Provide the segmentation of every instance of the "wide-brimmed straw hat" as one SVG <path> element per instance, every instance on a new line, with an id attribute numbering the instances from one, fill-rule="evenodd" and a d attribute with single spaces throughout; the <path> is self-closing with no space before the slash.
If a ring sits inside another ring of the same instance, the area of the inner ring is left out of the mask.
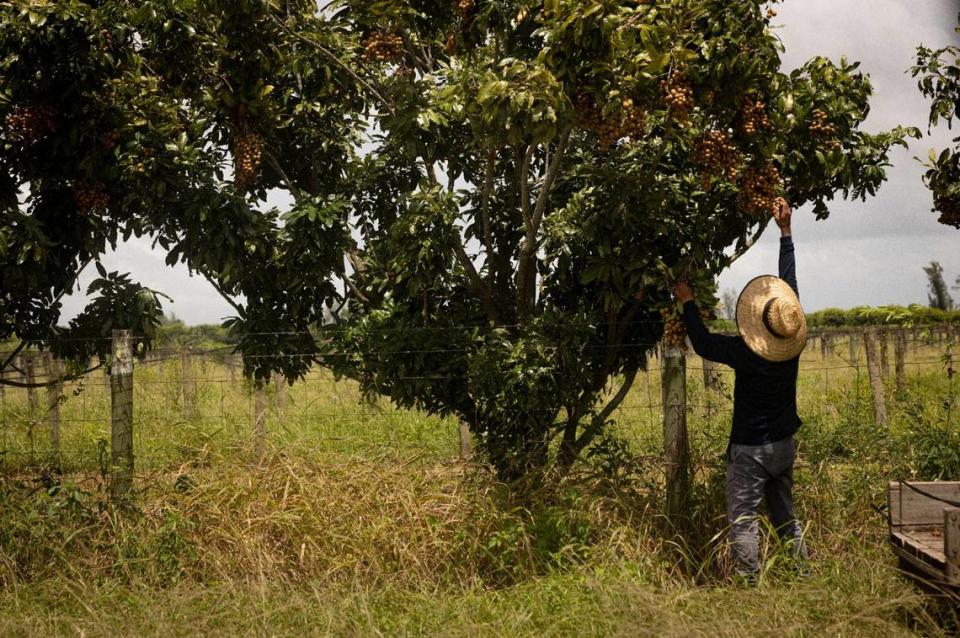
<path id="1" fill-rule="evenodd" d="M 806 344 L 807 326 L 805 315 L 796 294 L 786 281 L 770 274 L 755 278 L 746 285 L 737 302 L 736 319 L 739 333 L 748 347 L 755 353 L 764 359 L 775 362 L 787 361 L 800 355 Z"/>

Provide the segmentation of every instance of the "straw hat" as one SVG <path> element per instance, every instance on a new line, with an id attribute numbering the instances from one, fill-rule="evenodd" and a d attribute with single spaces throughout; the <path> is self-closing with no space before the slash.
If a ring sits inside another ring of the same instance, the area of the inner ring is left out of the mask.
<path id="1" fill-rule="evenodd" d="M 746 285 L 737 302 L 736 319 L 739 333 L 748 347 L 755 353 L 764 359 L 775 362 L 787 361 L 798 356 L 806 345 L 807 327 L 805 315 L 796 294 L 786 281 L 771 275 L 763 275 L 755 278 Z"/>

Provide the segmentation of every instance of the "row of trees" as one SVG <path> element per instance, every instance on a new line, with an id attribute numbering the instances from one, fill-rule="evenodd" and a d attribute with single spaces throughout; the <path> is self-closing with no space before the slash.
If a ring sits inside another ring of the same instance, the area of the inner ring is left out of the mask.
<path id="1" fill-rule="evenodd" d="M 59 328 L 60 300 L 85 266 L 124 239 L 144 236 L 211 282 L 237 311 L 229 321 L 248 375 L 263 381 L 278 371 L 293 381 L 317 361 L 402 405 L 462 419 L 505 479 L 548 462 L 552 448 L 569 465 L 601 431 L 664 331 L 660 309 L 672 306 L 667 283 L 678 276 L 692 278 L 701 291 L 764 231 L 775 194 L 826 219 L 830 199 L 871 197 L 884 180 L 891 148 L 920 133 L 906 128 L 871 134 L 860 128 L 869 111 L 870 83 L 855 63 L 815 58 L 789 74 L 781 72 L 781 47 L 763 2 L 715 0 L 459 0 L 335 0 L 319 11 L 313 0 L 147 1 L 108 0 L 37 3 L 20 0 L 0 4 L 0 113 L 5 123 L 0 154 L 0 336 L 48 346 L 79 361 L 104 351 L 105 341 L 83 340 L 122 326 L 149 338 L 160 319 L 160 298 L 120 273 L 100 272 L 101 298 L 65 328 Z M 269 190 L 284 189 L 295 201 L 288 213 L 263 208 Z"/>

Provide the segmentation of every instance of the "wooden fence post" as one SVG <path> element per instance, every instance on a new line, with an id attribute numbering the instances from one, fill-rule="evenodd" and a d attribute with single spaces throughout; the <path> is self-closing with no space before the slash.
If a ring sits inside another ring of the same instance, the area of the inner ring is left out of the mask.
<path id="1" fill-rule="evenodd" d="M 661 367 L 663 422 L 666 469 L 666 512 L 668 520 L 675 529 L 682 529 L 689 511 L 690 493 L 690 457 L 686 415 L 686 360 L 682 350 L 675 348 L 664 348 Z"/>
<path id="2" fill-rule="evenodd" d="M 47 419 L 49 430 L 52 462 L 56 467 L 60 468 L 60 405 L 63 393 L 63 363 L 48 352 L 46 356 L 46 368 L 51 382 L 56 381 L 47 387 Z"/>
<path id="3" fill-rule="evenodd" d="M 901 328 L 897 330 L 896 334 L 895 349 L 895 367 L 896 389 L 898 396 L 905 392 L 906 387 L 905 358 L 907 346 L 905 330 Z"/>
<path id="4" fill-rule="evenodd" d="M 111 492 L 115 502 L 126 499 L 132 486 L 134 464 L 133 441 L 133 360 L 131 344 L 131 335 L 129 330 L 113 330 L 112 350 L 110 374 L 112 423 L 111 424 L 111 461 L 112 469 Z"/>
<path id="5" fill-rule="evenodd" d="M 868 368 L 871 387 L 874 398 L 874 414 L 876 426 L 887 428 L 887 416 L 883 381 L 881 375 L 877 349 L 876 328 L 868 328 L 864 334 L 864 342 L 866 351 Z"/>
<path id="6" fill-rule="evenodd" d="M 880 360 L 881 376 L 885 379 L 889 377 L 890 373 L 888 353 L 888 332 L 886 328 L 880 328 L 878 332 L 878 337 L 880 349 Z"/>
<path id="7" fill-rule="evenodd" d="M 193 420 L 197 418 L 197 389 L 193 363 L 192 352 L 190 348 L 186 348 L 181 351 L 181 385 L 183 404 L 183 416 L 185 420 Z"/>
<path id="8" fill-rule="evenodd" d="M 262 460 L 265 452 L 266 428 L 267 406 L 267 395 L 265 387 L 265 382 L 258 380 L 255 384 L 255 422 L 254 437 L 255 451 L 257 458 Z"/>
<path id="9" fill-rule="evenodd" d="M 275 391 L 276 411 L 281 415 L 285 413 L 287 405 L 287 386 L 285 378 L 281 373 L 273 373 L 273 382 L 275 386 Z"/>
<path id="10" fill-rule="evenodd" d="M 855 367 L 858 366 L 859 350 L 856 333 L 853 331 L 848 331 L 849 340 L 848 344 L 850 364 Z"/>
<path id="11" fill-rule="evenodd" d="M 830 342 L 829 335 L 825 330 L 820 333 L 820 348 L 821 360 L 824 361 L 827 359 L 828 355 Z"/>
<path id="12" fill-rule="evenodd" d="M 721 390 L 720 374 L 719 373 L 717 364 L 714 362 L 706 359 L 702 359 L 703 369 L 703 382 L 705 390 L 719 393 Z"/>
<path id="13" fill-rule="evenodd" d="M 465 460 L 469 459 L 472 453 L 472 448 L 471 437 L 468 425 L 462 421 L 459 424 L 459 457 L 461 460 Z"/>
<path id="14" fill-rule="evenodd" d="M 36 383 L 36 363 L 34 355 L 30 354 L 23 358 L 24 381 L 28 384 L 32 384 Z M 32 387 L 27 387 L 28 401 L 28 407 L 30 412 L 31 420 L 38 409 L 38 400 L 36 388 Z"/>

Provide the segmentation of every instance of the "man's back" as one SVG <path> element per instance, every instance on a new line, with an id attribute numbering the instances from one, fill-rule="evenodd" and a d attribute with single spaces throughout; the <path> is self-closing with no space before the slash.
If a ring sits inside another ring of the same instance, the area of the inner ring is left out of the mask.
<path id="1" fill-rule="evenodd" d="M 747 346 L 742 337 L 711 334 L 704 325 L 694 301 L 684 304 L 684 322 L 695 352 L 703 358 L 730 366 L 735 370 L 734 412 L 730 443 L 745 445 L 761 445 L 791 437 L 801 425 L 796 403 L 796 386 L 800 356 L 783 362 L 768 361 L 756 354 Z M 793 239 L 786 235 L 781 240 L 779 266 L 780 277 L 797 293 Z"/>

